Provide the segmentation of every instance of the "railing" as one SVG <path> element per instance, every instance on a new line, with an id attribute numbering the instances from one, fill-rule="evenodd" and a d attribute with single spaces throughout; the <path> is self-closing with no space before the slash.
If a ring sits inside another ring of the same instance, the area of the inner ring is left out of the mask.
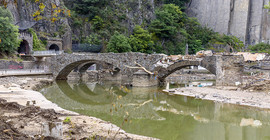
<path id="1" fill-rule="evenodd" d="M 49 50 L 47 51 L 33 51 L 30 53 L 34 56 L 43 56 L 54 55 L 58 55 L 64 53 L 64 51 L 57 51 L 53 50 Z"/>
<path id="2" fill-rule="evenodd" d="M 16 70 L 4 69 L 0 69 L 0 76 L 4 76 L 17 75 L 28 75 L 43 74 L 48 74 L 48 72 L 44 71 L 46 70 L 36 69 L 22 69 Z"/>

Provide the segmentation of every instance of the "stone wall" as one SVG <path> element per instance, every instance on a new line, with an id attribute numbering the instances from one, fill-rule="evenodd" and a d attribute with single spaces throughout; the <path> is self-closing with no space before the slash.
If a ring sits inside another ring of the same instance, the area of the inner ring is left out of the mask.
<path id="1" fill-rule="evenodd" d="M 142 70 L 137 71 L 136 73 L 134 73 L 132 82 L 132 86 L 137 87 L 147 87 L 154 86 L 158 85 L 159 82 L 157 76 L 151 75 L 147 73 Z"/>
<path id="2" fill-rule="evenodd" d="M 59 51 L 63 50 L 63 43 L 62 39 L 53 38 L 49 38 L 47 41 L 47 44 L 46 49 L 49 50 L 50 46 L 54 44 L 58 46 L 59 47 Z"/>
<path id="3" fill-rule="evenodd" d="M 22 32 L 21 30 L 19 38 L 23 40 L 26 40 L 29 45 L 29 53 L 30 51 L 30 54 L 33 49 L 33 37 L 30 33 L 26 32 Z"/>
<path id="4" fill-rule="evenodd" d="M 6 70 L 8 69 L 12 69 L 14 70 L 19 69 L 17 70 L 22 69 L 43 69 L 41 70 L 45 69 L 46 65 L 45 61 L 24 61 L 20 62 L 5 60 L 0 60 L 0 69 L 3 69 L 1 70 L 6 69 Z"/>
<path id="5" fill-rule="evenodd" d="M 269 3 L 269 0 L 192 0 L 188 5 L 187 12 L 189 16 L 195 17 L 199 20 L 201 24 L 209 27 L 213 29 L 214 31 L 230 35 L 234 35 L 238 37 L 247 44 L 255 44 L 261 42 L 269 42 L 270 38 L 270 17 L 268 13 L 268 10 L 263 8 L 263 6 Z"/>
<path id="6" fill-rule="evenodd" d="M 227 55 L 229 56 L 215 56 L 216 58 L 216 85 L 219 86 L 235 86 L 238 84 L 242 84 L 242 75 L 244 70 L 244 66 L 243 61 L 244 63 L 244 57 L 242 56 L 233 56 Z"/>

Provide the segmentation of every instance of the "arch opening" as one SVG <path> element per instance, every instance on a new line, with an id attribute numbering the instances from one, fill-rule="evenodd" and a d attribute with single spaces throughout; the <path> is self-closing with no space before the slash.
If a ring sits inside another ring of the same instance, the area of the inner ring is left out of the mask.
<path id="1" fill-rule="evenodd" d="M 102 65 L 106 64 L 113 67 L 116 67 L 111 64 L 106 62 L 95 60 L 80 60 L 82 61 L 77 61 L 69 64 L 65 66 L 65 67 L 61 69 L 59 73 L 57 75 L 56 79 L 59 80 L 67 80 L 69 75 L 72 71 L 80 74 L 79 75 L 79 76 L 83 76 L 81 74 L 85 72 L 92 66 L 95 64 L 98 65 Z M 107 67 L 106 68 L 102 67 L 96 67 L 96 69 L 106 69 Z"/>
<path id="2" fill-rule="evenodd" d="M 164 83 L 165 82 L 167 77 L 179 77 L 185 75 L 194 75 L 194 73 L 202 72 L 203 73 L 211 75 L 212 78 L 213 76 L 215 80 L 216 78 L 215 74 L 216 75 L 213 70 L 209 69 L 208 69 L 205 67 L 200 65 L 200 62 L 192 61 L 180 61 L 182 62 L 178 62 L 166 68 L 160 70 L 159 73 L 159 79 L 160 83 Z M 173 76 L 169 76 L 172 74 L 174 74 Z M 180 71 L 178 71 L 182 69 L 184 70 Z"/>
<path id="3" fill-rule="evenodd" d="M 30 54 L 30 50 L 29 43 L 25 40 L 24 39 L 21 43 L 19 48 L 18 49 L 18 53 L 24 55 Z"/>
<path id="4" fill-rule="evenodd" d="M 56 51 L 59 51 L 60 50 L 58 45 L 54 44 L 53 44 L 49 47 L 50 48 L 48 49 L 54 51 L 52 50 Z"/>

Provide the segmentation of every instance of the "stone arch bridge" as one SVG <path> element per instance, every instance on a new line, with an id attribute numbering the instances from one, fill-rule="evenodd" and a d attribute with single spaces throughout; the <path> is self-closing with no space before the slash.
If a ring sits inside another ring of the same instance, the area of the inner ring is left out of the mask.
<path id="1" fill-rule="evenodd" d="M 80 53 L 66 54 L 56 55 L 58 56 L 53 56 L 50 61 L 51 65 L 51 69 L 53 76 L 56 80 L 66 80 L 69 73 L 77 67 L 82 65 L 80 72 L 84 71 L 93 64 L 104 64 L 113 65 L 114 69 L 118 70 L 122 75 L 126 75 L 128 78 L 132 78 L 133 74 L 139 70 L 127 67 L 128 66 L 132 67 L 136 65 L 135 62 L 139 63 L 148 70 L 153 72 L 157 72 L 157 76 L 160 82 L 164 81 L 167 76 L 176 71 L 188 66 L 201 66 L 205 68 L 215 75 L 217 79 L 216 84 L 219 85 L 229 85 L 227 86 L 235 85 L 235 82 L 242 82 L 241 77 L 243 70 L 243 64 L 244 60 L 242 56 L 229 55 L 225 56 L 220 55 L 208 56 L 201 59 L 191 60 L 181 60 L 166 66 L 166 67 L 156 64 L 163 59 L 164 55 L 158 54 L 129 53 Z"/>

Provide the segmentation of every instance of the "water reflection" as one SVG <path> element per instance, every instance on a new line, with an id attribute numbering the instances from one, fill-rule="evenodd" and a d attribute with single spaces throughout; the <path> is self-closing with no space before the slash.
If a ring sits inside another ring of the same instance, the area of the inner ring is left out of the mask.
<path id="1" fill-rule="evenodd" d="M 156 87 L 144 88 L 136 88 L 124 87 L 120 84 L 114 83 L 68 83 L 64 81 L 58 81 L 55 85 L 41 90 L 48 99 L 56 103 L 63 108 L 75 111 L 84 114 L 97 117 L 106 120 L 111 121 L 120 126 L 122 122 L 125 113 L 129 111 L 130 117 L 130 122 L 123 127 L 127 132 L 171 140 L 173 139 L 178 140 L 265 140 L 270 139 L 269 111 L 252 108 L 217 103 L 209 101 L 205 101 L 181 96 L 170 96 L 161 92 L 160 88 Z M 110 111 L 112 106 L 116 106 L 117 110 Z"/>

